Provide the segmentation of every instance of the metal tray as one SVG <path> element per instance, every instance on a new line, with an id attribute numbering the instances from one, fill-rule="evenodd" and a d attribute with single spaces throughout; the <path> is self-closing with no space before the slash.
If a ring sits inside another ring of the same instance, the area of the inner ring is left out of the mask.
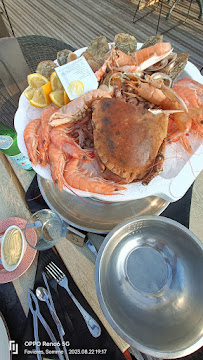
<path id="1" fill-rule="evenodd" d="M 45 179 L 37 175 L 39 188 L 44 199 L 50 208 L 58 213 L 62 217 L 65 222 L 82 230 L 99 233 L 107 233 L 113 229 L 117 225 L 126 220 L 130 219 L 135 216 L 152 215 L 160 215 L 170 203 L 163 199 L 155 196 L 149 196 L 141 199 L 124 202 L 106 202 L 91 198 L 82 198 L 80 197 L 62 190 L 62 191 L 55 187 L 53 182 Z"/>

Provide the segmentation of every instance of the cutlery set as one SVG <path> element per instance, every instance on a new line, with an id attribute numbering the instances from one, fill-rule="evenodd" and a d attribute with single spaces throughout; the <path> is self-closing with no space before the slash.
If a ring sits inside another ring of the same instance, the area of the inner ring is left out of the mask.
<path id="1" fill-rule="evenodd" d="M 70 289 L 68 285 L 68 280 L 66 276 L 62 271 L 55 263 L 51 261 L 46 267 L 46 274 L 42 271 L 42 276 L 44 281 L 45 287 L 38 287 L 36 290 L 36 296 L 32 290 L 28 290 L 28 299 L 29 307 L 32 313 L 33 317 L 34 335 L 36 351 L 37 359 L 42 360 L 40 349 L 39 333 L 38 328 L 38 320 L 39 320 L 48 334 L 51 340 L 54 345 L 59 359 L 62 360 L 68 360 L 69 358 L 64 339 L 65 332 L 62 324 L 56 312 L 49 285 L 53 287 L 57 294 L 57 284 L 62 287 L 65 288 L 71 298 L 77 307 L 81 314 L 84 320 L 91 335 L 95 338 L 99 337 L 101 333 L 101 328 L 98 323 L 94 320 L 82 306 L 73 294 Z M 38 300 L 46 302 L 50 313 L 57 328 L 60 340 L 60 344 L 62 345 L 63 351 L 62 351 L 51 329 L 44 318 L 40 312 Z M 74 331 L 72 322 L 67 313 L 66 312 L 66 316 L 68 328 L 72 332 Z M 47 278 L 49 278 L 49 284 L 47 279 Z M 54 281 L 56 285 L 53 285 Z"/>

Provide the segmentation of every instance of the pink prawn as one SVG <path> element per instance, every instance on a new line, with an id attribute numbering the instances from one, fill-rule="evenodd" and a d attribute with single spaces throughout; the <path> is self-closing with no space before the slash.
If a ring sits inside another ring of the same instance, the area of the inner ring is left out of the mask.
<path id="1" fill-rule="evenodd" d="M 87 165 L 87 163 L 76 159 L 72 159 L 66 163 L 64 171 L 64 178 L 67 185 L 79 190 L 106 195 L 115 195 L 119 193 L 119 191 L 125 190 L 125 187 L 97 176 L 95 176 L 95 167 L 91 172 L 86 168 L 85 170 L 84 165 Z M 93 163 L 88 163 L 91 165 Z"/>
<path id="2" fill-rule="evenodd" d="M 41 124 L 41 120 L 42 119 L 38 118 L 33 120 L 25 127 L 24 132 L 24 141 L 27 149 L 29 160 L 34 164 L 32 165 L 36 165 L 38 161 L 38 150 L 37 152 L 38 144 L 39 139 L 38 141 L 37 131 Z"/>

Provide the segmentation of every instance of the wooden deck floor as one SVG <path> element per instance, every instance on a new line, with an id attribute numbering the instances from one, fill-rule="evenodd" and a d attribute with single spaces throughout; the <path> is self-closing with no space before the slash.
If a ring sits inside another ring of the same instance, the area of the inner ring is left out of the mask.
<path id="1" fill-rule="evenodd" d="M 28 0 L 4 0 L 9 17 L 16 37 L 25 35 L 36 34 L 46 35 L 60 39 L 68 43 L 77 48 L 85 46 L 94 38 L 102 34 L 106 35 L 108 40 L 112 41 L 116 33 L 122 32 L 131 34 L 135 36 L 139 42 L 143 42 L 148 37 L 156 33 L 157 23 L 159 15 L 159 10 L 155 6 L 138 11 L 136 19 L 144 17 L 135 23 L 132 22 L 135 11 L 137 5 L 129 0 Z M 190 54 L 190 61 L 194 63 L 200 70 L 203 66 L 202 57 L 203 31 L 203 21 L 198 20 L 199 10 L 198 4 L 194 1 L 192 4 L 191 11 L 186 23 L 172 29 L 164 35 L 164 41 L 170 41 L 176 52 L 186 52 Z M 165 0 L 160 21 L 159 33 L 163 33 L 172 27 L 178 24 L 185 18 L 190 0 L 181 0 L 172 13 L 170 20 L 164 20 L 169 7 L 168 3 Z M 10 30 L 5 12 L 2 17 Z"/>

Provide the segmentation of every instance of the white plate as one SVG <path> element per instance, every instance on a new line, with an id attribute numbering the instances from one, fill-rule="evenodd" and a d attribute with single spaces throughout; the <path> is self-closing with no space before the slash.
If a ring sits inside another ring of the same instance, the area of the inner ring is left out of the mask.
<path id="1" fill-rule="evenodd" d="M 90 193 L 74 189 L 75 193 L 82 197 L 93 197 L 100 200 L 107 201 L 127 201 L 134 200 L 153 195 L 160 197 L 168 201 L 173 202 L 181 198 L 185 193 L 199 174 L 203 168 L 203 145 L 201 139 L 195 139 L 190 134 L 189 139 L 192 145 L 194 152 L 192 155 L 188 154 L 178 142 L 167 145 L 165 155 L 163 170 L 163 172 L 152 180 L 148 186 L 144 186 L 140 183 L 132 183 L 128 185 L 123 193 L 111 196 Z M 23 133 L 26 126 L 30 121 L 40 116 L 44 110 L 33 107 L 22 93 L 19 102 L 19 106 L 15 116 L 14 123 L 17 133 L 18 145 L 22 153 L 26 156 L 28 156 L 23 137 Z M 191 78 L 203 84 L 203 78 L 195 65 L 188 61 L 186 66 L 180 78 Z M 39 165 L 33 167 L 38 174 L 47 180 L 51 180 L 51 175 L 49 166 L 43 168 Z M 83 48 L 76 51 L 77 56 L 80 56 L 87 48 Z M 138 42 L 138 48 L 140 48 L 142 44 Z M 69 192 L 68 188 L 64 188 Z"/>
<path id="2" fill-rule="evenodd" d="M 0 314 L 0 355 L 1 353 L 0 358 L 4 360 L 10 360 L 11 358 L 9 348 L 9 337 L 10 337 L 7 326 L 2 314 L 1 315 L 1 311 Z"/>

